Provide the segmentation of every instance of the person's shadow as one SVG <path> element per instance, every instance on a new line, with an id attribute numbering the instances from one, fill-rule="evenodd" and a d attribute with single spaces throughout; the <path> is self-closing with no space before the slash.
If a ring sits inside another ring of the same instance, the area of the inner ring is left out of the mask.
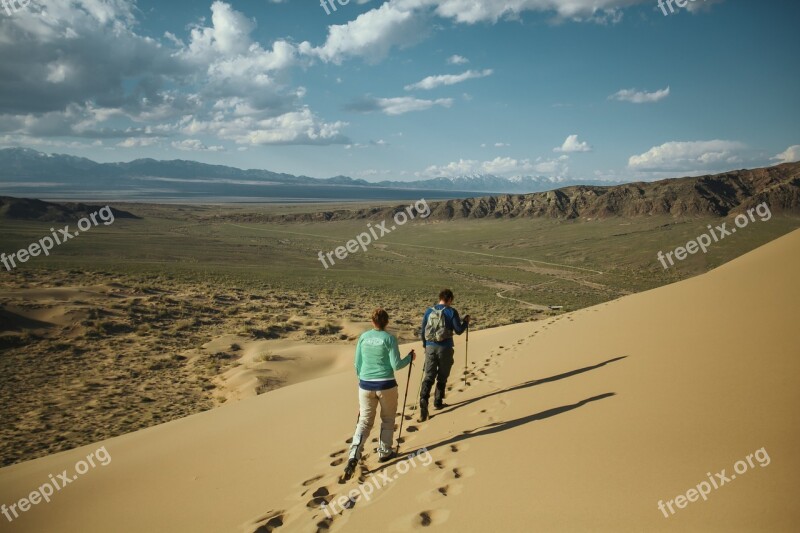
<path id="1" fill-rule="evenodd" d="M 469 439 L 500 432 L 532 422 L 546 419 L 581 407 L 589 403 L 616 396 L 613 391 L 602 394 L 587 398 L 576 403 L 557 407 L 515 419 L 503 422 L 495 422 L 482 427 L 464 431 L 443 441 L 423 447 L 429 451 Z M 533 380 L 505 389 L 496 391 L 455 404 L 437 414 L 445 414 L 480 400 L 500 394 L 524 389 L 538 385 L 568 378 L 586 372 L 600 368 L 608 364 L 625 359 L 628 356 L 620 356 L 591 366 L 544 378 Z M 421 448 L 400 454 L 397 458 L 372 470 L 369 474 L 374 474 L 405 459 L 421 450 Z"/>
<path id="2" fill-rule="evenodd" d="M 583 373 L 600 368 L 614 362 L 616 362 L 624 359 L 628 356 L 620 356 L 595 365 L 578 369 L 564 373 L 544 378 L 532 380 L 506 389 L 496 391 L 454 404 L 443 410 L 438 412 L 433 416 L 438 416 L 446 414 L 481 400 L 497 395 L 524 389 L 538 385 L 552 382 L 568 378 Z"/>
<path id="3" fill-rule="evenodd" d="M 532 422 L 542 420 L 577 409 L 589 403 L 615 396 L 615 392 L 609 392 L 584 399 L 576 403 L 553 408 L 533 414 L 504 422 L 496 422 L 471 430 L 465 430 L 460 434 L 436 443 L 402 453 L 391 461 L 380 465 L 368 472 L 373 475 L 408 458 L 424 450 L 431 451 L 444 446 L 448 446 L 469 439 L 500 432 Z"/>
<path id="4" fill-rule="evenodd" d="M 430 451 L 440 447 L 450 445 L 468 439 L 496 433 L 517 427 L 534 421 L 543 420 L 578 408 L 592 402 L 615 396 L 614 392 L 609 392 L 582 400 L 574 404 L 566 405 L 546 410 L 541 412 L 504 422 L 495 422 L 481 428 L 477 428 L 473 430 L 466 430 L 461 434 L 432 445 L 426 446 L 427 450 Z"/>

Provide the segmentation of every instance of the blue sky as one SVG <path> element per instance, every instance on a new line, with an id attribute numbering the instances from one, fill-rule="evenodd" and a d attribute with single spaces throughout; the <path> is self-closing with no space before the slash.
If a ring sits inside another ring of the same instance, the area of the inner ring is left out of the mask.
<path id="1" fill-rule="evenodd" d="M 800 6 L 790 1 L 698 0 L 665 16 L 655 0 L 354 0 L 328 14 L 316 1 L 262 0 L 220 2 L 96 0 L 44 1 L 0 12 L 0 144 L 77 155 L 100 161 L 126 161 L 137 158 L 183 159 L 323 177 L 343 174 L 370 180 L 407 180 L 468 174 L 533 175 L 562 179 L 650 180 L 800 160 L 800 77 L 797 72 L 800 43 L 796 30 Z"/>

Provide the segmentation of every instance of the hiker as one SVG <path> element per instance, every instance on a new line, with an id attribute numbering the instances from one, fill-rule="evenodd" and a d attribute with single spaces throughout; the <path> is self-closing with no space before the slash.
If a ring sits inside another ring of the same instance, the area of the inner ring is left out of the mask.
<path id="1" fill-rule="evenodd" d="M 454 349 L 453 334 L 461 335 L 469 327 L 470 315 L 466 316 L 461 320 L 457 311 L 451 307 L 454 297 L 452 290 L 444 288 L 439 295 L 439 303 L 425 311 L 422 323 L 421 337 L 426 356 L 424 366 L 424 375 L 420 393 L 420 422 L 424 422 L 429 417 L 428 404 L 431 389 L 436 381 L 436 388 L 434 396 L 434 407 L 438 410 L 447 406 L 444 402 L 447 381 L 454 361 Z"/>
<path id="2" fill-rule="evenodd" d="M 362 334 L 358 339 L 355 356 L 355 367 L 359 380 L 359 396 L 360 412 L 350 451 L 348 462 L 345 469 L 345 479 L 352 477 L 374 422 L 378 404 L 381 410 L 381 423 L 379 452 L 379 461 L 384 462 L 394 457 L 393 436 L 398 400 L 398 385 L 394 377 L 394 372 L 403 368 L 416 359 L 415 351 L 411 350 L 407 356 L 401 359 L 396 337 L 385 330 L 390 318 L 384 309 L 377 308 L 372 315 L 373 329 Z"/>

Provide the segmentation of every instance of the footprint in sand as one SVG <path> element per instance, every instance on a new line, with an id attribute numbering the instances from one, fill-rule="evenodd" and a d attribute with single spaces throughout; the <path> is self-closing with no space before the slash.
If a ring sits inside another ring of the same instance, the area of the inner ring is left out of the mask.
<path id="1" fill-rule="evenodd" d="M 412 526 L 415 529 L 428 527 L 434 525 L 440 525 L 444 523 L 449 516 L 449 511 L 444 509 L 438 509 L 436 510 L 428 510 L 422 511 L 413 517 Z"/>
<path id="2" fill-rule="evenodd" d="M 445 459 L 443 460 L 438 460 L 434 462 L 434 464 L 438 469 L 442 469 L 443 470 L 447 468 L 452 465 L 456 464 L 454 460 Z"/>
<path id="3" fill-rule="evenodd" d="M 344 458 L 338 458 L 336 459 L 330 463 L 330 466 L 337 466 L 341 465 L 344 461 Z"/>
<path id="4" fill-rule="evenodd" d="M 475 474 L 475 469 L 470 467 L 460 467 L 452 469 L 451 473 L 454 479 L 458 479 L 470 477 Z"/>
<path id="5" fill-rule="evenodd" d="M 316 475 L 316 476 L 307 480 L 302 483 L 302 486 L 306 487 L 321 479 L 324 476 L 320 475 Z"/>
<path id="6" fill-rule="evenodd" d="M 346 452 L 346 449 L 342 449 L 342 450 L 337 451 L 330 454 L 329 457 L 333 458 L 338 456 L 341 455 Z"/>
<path id="7" fill-rule="evenodd" d="M 463 489 L 463 485 L 456 483 L 448 483 L 439 487 L 433 492 L 431 497 L 431 501 L 441 500 L 443 496 L 444 497 L 451 497 L 457 495 L 461 493 Z"/>
<path id="8" fill-rule="evenodd" d="M 307 507 L 317 509 L 324 505 L 328 505 L 333 497 L 327 487 L 319 487 L 312 495 L 312 499 L 307 503 Z"/>
<path id="9" fill-rule="evenodd" d="M 258 526 L 253 533 L 269 533 L 284 525 L 284 511 L 276 511 L 278 512 L 271 513 L 257 520 L 256 523 Z"/>
<path id="10" fill-rule="evenodd" d="M 410 433 L 412 433 L 416 432 L 420 429 L 417 426 L 411 425 L 407 427 L 407 431 Z"/>
<path id="11" fill-rule="evenodd" d="M 323 531 L 327 531 L 331 526 L 333 522 L 333 518 L 326 518 L 316 523 L 317 531 L 318 532 Z"/>

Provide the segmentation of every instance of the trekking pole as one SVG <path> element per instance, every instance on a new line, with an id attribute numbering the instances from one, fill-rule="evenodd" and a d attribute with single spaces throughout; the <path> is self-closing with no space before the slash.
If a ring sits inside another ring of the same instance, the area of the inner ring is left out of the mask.
<path id="1" fill-rule="evenodd" d="M 406 387 L 402 412 L 401 418 L 401 422 L 399 430 L 397 447 L 396 454 L 399 454 L 400 444 L 405 414 L 405 410 L 408 392 L 411 376 L 411 372 L 413 365 L 413 357 L 412 360 L 409 364 L 409 369 Z"/>
<path id="2" fill-rule="evenodd" d="M 465 359 L 465 367 L 464 376 L 465 386 L 468 386 L 467 378 L 468 370 L 468 354 L 469 332 L 469 323 L 467 326 L 466 336 Z"/>

